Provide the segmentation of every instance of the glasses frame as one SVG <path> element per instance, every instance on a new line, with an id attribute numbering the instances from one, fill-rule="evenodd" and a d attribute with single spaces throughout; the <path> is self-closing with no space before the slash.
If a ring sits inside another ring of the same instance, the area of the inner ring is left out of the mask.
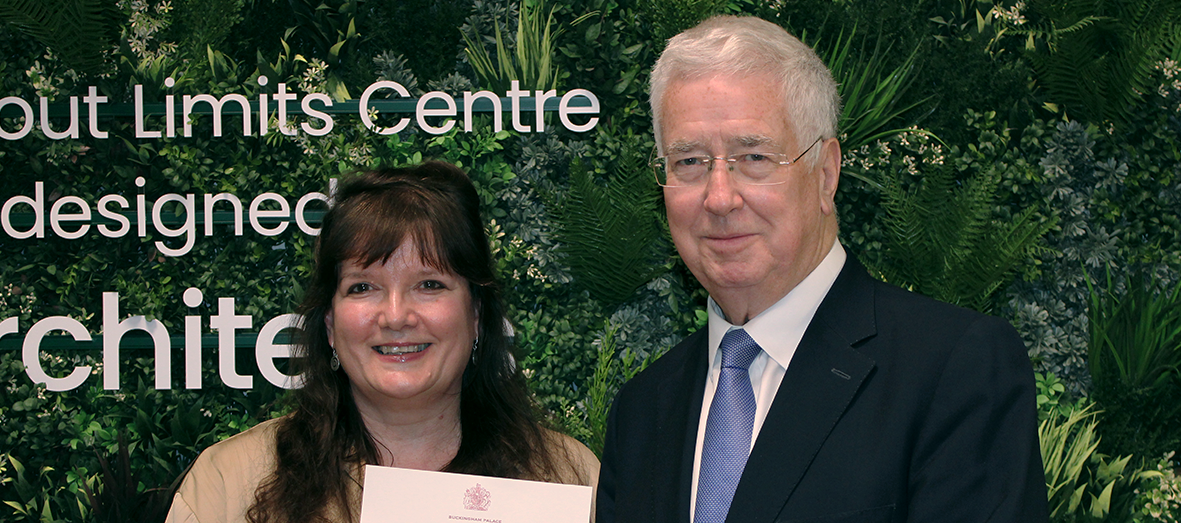
<path id="1" fill-rule="evenodd" d="M 702 178 L 703 182 L 699 184 L 689 185 L 673 185 L 661 183 L 661 171 L 665 171 L 667 180 L 667 162 L 668 156 L 656 156 L 656 149 L 654 148 L 652 158 L 649 163 L 657 184 L 663 187 L 677 188 L 688 187 L 696 187 L 707 183 L 708 176 Z M 751 154 L 752 153 L 739 153 L 726 156 L 714 156 L 704 155 L 696 157 L 705 159 L 707 174 L 713 172 L 716 160 L 721 160 L 727 163 L 728 170 L 732 171 L 740 156 Z M 824 139 L 820 136 L 809 145 L 806 149 L 793 159 L 780 161 L 771 160 L 781 166 L 789 166 L 796 163 L 814 147 Z M 788 180 L 784 180 L 770 183 L 761 183 L 737 182 L 744 185 L 757 186 L 771 186 L 784 184 Z M 779 156 L 787 156 L 781 153 L 757 153 L 766 156 L 773 154 Z"/>

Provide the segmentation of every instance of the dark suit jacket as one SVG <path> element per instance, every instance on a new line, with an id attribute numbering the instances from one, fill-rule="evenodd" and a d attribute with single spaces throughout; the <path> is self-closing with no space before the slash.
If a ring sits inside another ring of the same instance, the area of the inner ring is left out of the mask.
<path id="1" fill-rule="evenodd" d="M 731 523 L 782 522 L 1047 522 L 1047 501 L 1038 440 L 1034 382 L 1026 348 L 1006 321 L 931 300 L 870 279 L 863 266 L 850 257 L 802 338 L 756 440 L 736 492 L 727 521 Z M 598 522 L 688 522 L 693 457 L 707 369 L 707 336 L 704 330 L 693 334 L 623 387 L 610 413 L 597 498 Z"/>

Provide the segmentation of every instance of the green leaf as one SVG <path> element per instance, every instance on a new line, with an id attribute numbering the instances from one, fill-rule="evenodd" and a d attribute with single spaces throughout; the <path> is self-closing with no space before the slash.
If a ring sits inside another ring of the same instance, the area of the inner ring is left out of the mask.
<path id="1" fill-rule="evenodd" d="M 5 504 L 11 507 L 19 513 L 25 515 L 31 515 L 25 509 L 23 505 L 17 503 L 12 501 L 4 501 Z"/>
<path id="2" fill-rule="evenodd" d="M 1092 517 L 1099 518 L 1103 518 L 1108 514 L 1111 504 L 1112 491 L 1116 485 L 1114 481 L 1106 485 L 1099 497 L 1092 500 L 1090 513 Z"/>
<path id="3" fill-rule="evenodd" d="M 914 78 L 915 62 L 919 49 L 917 45 L 903 63 L 891 70 L 886 70 L 885 61 L 888 50 L 876 46 L 871 53 L 864 53 L 856 44 L 857 30 L 854 26 L 847 35 L 842 31 L 831 48 L 823 57 L 838 84 L 838 91 L 843 101 L 842 112 L 838 127 L 842 132 L 841 143 L 843 149 L 852 150 L 879 139 L 898 134 L 906 126 L 899 121 L 902 115 L 925 101 L 918 100 L 907 105 L 900 105 Z"/>
<path id="4" fill-rule="evenodd" d="M 594 43 L 598 39 L 601 32 L 601 23 L 595 23 L 588 26 L 584 34 L 585 39 L 587 43 Z"/>
<path id="5" fill-rule="evenodd" d="M 105 52 L 113 46 L 121 16 L 114 4 L 100 0 L 6 0 L 4 9 L 0 9 L 0 19 L 43 44 L 53 52 L 57 59 L 64 61 L 79 72 L 102 73 L 111 67 Z"/>
<path id="6" fill-rule="evenodd" d="M 548 195 L 547 202 L 557 226 L 555 233 L 577 284 L 590 291 L 595 298 L 611 306 L 623 303 L 641 286 L 651 280 L 659 271 L 657 262 L 660 252 L 662 227 L 657 214 L 658 193 L 646 162 L 646 153 L 633 135 L 627 134 L 619 138 L 620 165 L 610 170 L 605 185 L 598 183 L 591 168 L 579 158 L 571 164 L 569 193 Z M 614 140 L 604 131 L 603 139 Z"/>
<path id="7" fill-rule="evenodd" d="M 347 42 L 347 40 L 342 40 L 333 45 L 329 50 L 330 56 L 334 57 L 338 57 L 342 48 Z"/>

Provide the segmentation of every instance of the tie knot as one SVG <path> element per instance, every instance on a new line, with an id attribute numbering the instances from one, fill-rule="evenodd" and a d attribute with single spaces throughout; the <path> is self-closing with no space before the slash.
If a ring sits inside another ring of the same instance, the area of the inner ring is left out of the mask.
<path id="1" fill-rule="evenodd" d="M 748 369 L 752 361 L 761 351 L 761 347 L 742 329 L 732 329 L 724 335 L 720 343 L 720 348 L 722 355 L 722 367 L 727 367 L 743 369 Z"/>

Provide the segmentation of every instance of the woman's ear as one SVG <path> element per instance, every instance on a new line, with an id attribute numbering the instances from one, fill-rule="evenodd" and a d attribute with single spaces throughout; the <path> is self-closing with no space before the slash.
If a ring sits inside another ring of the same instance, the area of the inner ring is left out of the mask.
<path id="1" fill-rule="evenodd" d="M 478 305 L 475 308 L 473 324 L 473 331 L 478 339 L 480 331 L 480 315 L 481 317 L 480 311 Z"/>
<path id="2" fill-rule="evenodd" d="M 334 348 L 333 344 L 334 334 L 334 317 L 333 312 L 330 308 L 326 313 L 324 317 L 324 321 L 327 332 L 328 342 L 330 346 Z"/>
<path id="3" fill-rule="evenodd" d="M 479 331 L 481 312 L 481 303 L 479 299 L 479 286 L 475 285 L 469 285 L 469 292 L 474 314 L 474 318 L 473 331 L 478 338 L 480 330 Z"/>

